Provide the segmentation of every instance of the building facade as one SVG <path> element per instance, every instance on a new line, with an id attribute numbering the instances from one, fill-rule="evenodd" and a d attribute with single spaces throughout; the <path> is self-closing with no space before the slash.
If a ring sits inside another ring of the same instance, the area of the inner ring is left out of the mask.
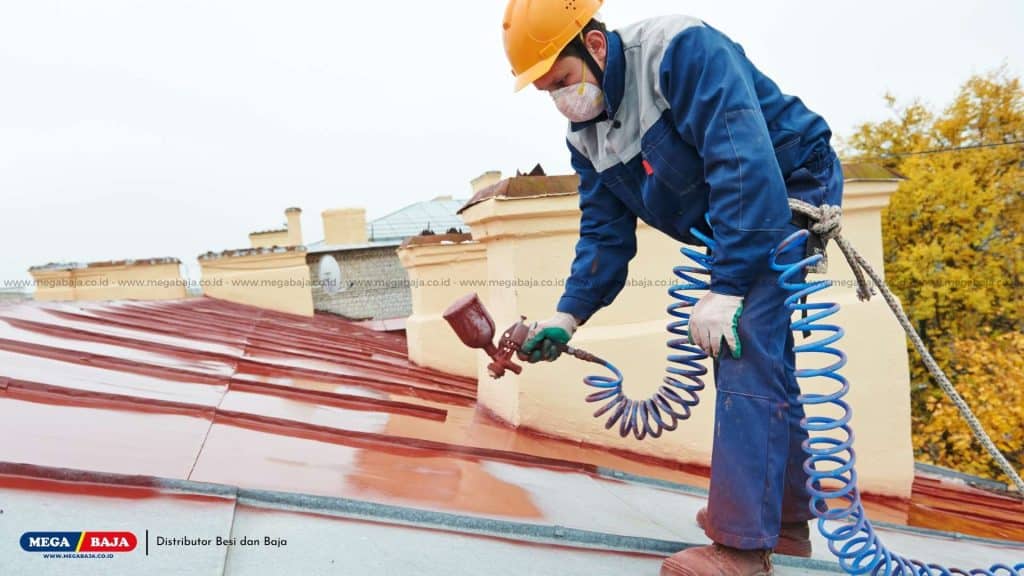
<path id="1" fill-rule="evenodd" d="M 307 257 L 315 309 L 356 320 L 384 320 L 408 317 L 412 312 L 409 275 L 399 260 L 397 251 L 403 240 L 423 234 L 442 234 L 454 229 L 460 232 L 469 231 L 457 212 L 466 200 L 444 196 L 413 204 L 380 218 L 367 222 L 363 209 L 336 209 L 323 212 L 324 240 L 308 246 Z"/>

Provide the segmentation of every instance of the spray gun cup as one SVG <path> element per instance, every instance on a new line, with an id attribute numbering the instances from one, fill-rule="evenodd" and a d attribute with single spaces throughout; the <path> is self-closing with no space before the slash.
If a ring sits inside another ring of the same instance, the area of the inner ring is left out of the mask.
<path id="1" fill-rule="evenodd" d="M 460 298 L 448 307 L 443 316 L 463 343 L 470 348 L 484 349 L 492 358 L 496 351 L 492 342 L 495 332 L 495 325 L 491 317 L 480 301 L 476 293 L 471 293 Z"/>

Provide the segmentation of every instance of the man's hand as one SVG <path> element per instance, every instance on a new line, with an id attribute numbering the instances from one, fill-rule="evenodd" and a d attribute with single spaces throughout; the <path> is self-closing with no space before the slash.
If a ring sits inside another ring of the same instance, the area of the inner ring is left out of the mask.
<path id="1" fill-rule="evenodd" d="M 535 322 L 531 327 L 526 340 L 518 354 L 521 360 L 535 363 L 544 360 L 549 362 L 555 360 L 560 355 L 565 344 L 570 340 L 578 325 L 577 320 L 570 314 L 557 311 L 552 318 L 539 323 Z"/>
<path id="2" fill-rule="evenodd" d="M 713 292 L 709 292 L 700 299 L 694 308 L 689 320 L 688 330 L 690 342 L 695 344 L 711 356 L 716 357 L 720 350 L 723 337 L 730 348 L 733 358 L 740 359 L 742 348 L 738 333 L 738 323 L 743 307 L 743 298 L 739 296 L 722 295 Z"/>

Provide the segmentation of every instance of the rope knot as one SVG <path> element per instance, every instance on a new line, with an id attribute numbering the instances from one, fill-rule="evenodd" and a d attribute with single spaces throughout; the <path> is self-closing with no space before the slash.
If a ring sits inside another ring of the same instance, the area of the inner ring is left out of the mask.
<path id="1" fill-rule="evenodd" d="M 867 281 L 862 269 L 863 261 L 846 239 L 841 234 L 841 226 L 842 208 L 837 205 L 824 205 L 816 206 L 798 199 L 790 198 L 789 205 L 792 211 L 806 215 L 811 220 L 810 231 L 819 236 L 825 243 L 834 239 L 854 273 L 857 284 L 857 295 L 860 300 L 867 302 L 875 292 L 873 288 Z M 823 253 L 823 258 L 813 267 L 809 267 L 809 272 L 825 273 L 827 269 L 827 259 Z"/>
<path id="2" fill-rule="evenodd" d="M 822 205 L 814 208 L 815 214 L 808 215 L 816 222 L 812 225 L 811 230 L 827 241 L 840 235 L 842 227 L 841 225 L 842 209 L 840 206 L 832 205 Z"/>

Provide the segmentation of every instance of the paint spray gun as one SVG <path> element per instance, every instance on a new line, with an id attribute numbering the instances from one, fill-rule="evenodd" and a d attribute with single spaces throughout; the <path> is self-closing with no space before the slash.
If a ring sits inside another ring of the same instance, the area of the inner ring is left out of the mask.
<path id="1" fill-rule="evenodd" d="M 663 432 L 676 429 L 678 422 L 689 418 L 691 410 L 699 401 L 697 393 L 705 387 L 700 377 L 707 369 L 695 362 L 706 357 L 695 345 L 679 344 L 692 349 L 691 356 L 678 355 L 669 359 L 687 365 L 669 369 L 670 375 L 665 377 L 665 382 L 655 394 L 645 399 L 632 399 L 623 392 L 623 377 L 621 371 L 609 362 L 588 352 L 563 344 L 559 345 L 563 353 L 585 361 L 598 364 L 610 371 L 612 375 L 591 375 L 584 378 L 583 383 L 595 390 L 584 399 L 600 406 L 592 415 L 596 418 L 605 418 L 604 428 L 617 427 L 620 436 L 625 437 L 631 434 L 639 441 L 648 436 L 658 438 Z M 502 378 L 508 369 L 519 375 L 523 368 L 511 359 L 514 353 L 521 360 L 525 360 L 522 347 L 532 331 L 524 315 L 504 331 L 495 345 L 495 323 L 474 292 L 458 299 L 442 315 L 464 344 L 471 348 L 484 350 L 492 360 L 488 365 L 488 374 L 495 379 Z"/>
<path id="2" fill-rule="evenodd" d="M 488 372 L 493 379 L 501 378 L 508 369 L 516 374 L 522 373 L 522 367 L 511 359 L 513 355 L 519 353 L 530 332 L 530 328 L 524 315 L 504 331 L 498 341 L 497 346 L 493 342 L 495 331 L 494 321 L 475 292 L 464 296 L 455 302 L 444 312 L 443 316 L 464 344 L 469 347 L 484 350 L 492 360 L 488 367 Z M 562 352 L 586 361 L 604 364 L 601 359 L 585 351 L 566 345 L 561 345 Z"/>

